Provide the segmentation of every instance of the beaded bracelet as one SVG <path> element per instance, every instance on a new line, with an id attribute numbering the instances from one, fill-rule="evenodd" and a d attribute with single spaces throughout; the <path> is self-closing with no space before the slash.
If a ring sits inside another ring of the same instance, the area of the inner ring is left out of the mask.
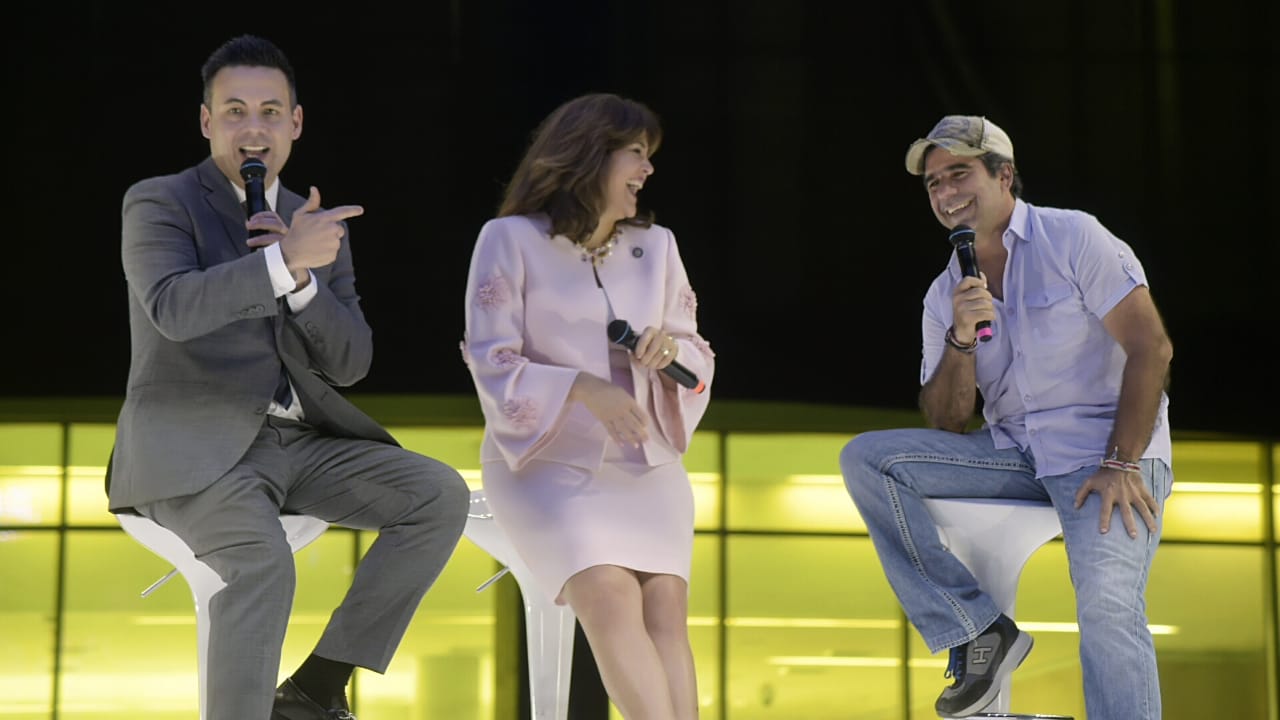
<path id="1" fill-rule="evenodd" d="M 959 343 L 955 337 L 954 332 L 954 326 L 950 326 L 947 330 L 944 337 L 945 342 L 952 347 L 961 352 L 967 354 L 971 354 L 975 352 L 979 341 L 976 335 L 971 342 L 967 345 Z"/>

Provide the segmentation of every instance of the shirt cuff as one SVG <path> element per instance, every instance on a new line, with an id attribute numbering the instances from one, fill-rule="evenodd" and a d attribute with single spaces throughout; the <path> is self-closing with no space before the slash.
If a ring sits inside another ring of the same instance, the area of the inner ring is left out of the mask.
<path id="1" fill-rule="evenodd" d="M 311 270 L 308 270 L 309 280 L 308 284 L 304 287 L 296 292 L 288 293 L 287 300 L 291 311 L 296 313 L 301 311 L 306 308 L 318 292 L 317 281 Z"/>
<path id="2" fill-rule="evenodd" d="M 275 297 L 287 296 L 290 309 L 295 312 L 303 310 L 315 296 L 317 291 L 315 275 L 308 270 L 309 280 L 308 284 L 296 292 L 292 292 L 297 284 L 292 274 L 288 269 L 278 243 L 264 247 L 263 251 L 274 292 Z"/>

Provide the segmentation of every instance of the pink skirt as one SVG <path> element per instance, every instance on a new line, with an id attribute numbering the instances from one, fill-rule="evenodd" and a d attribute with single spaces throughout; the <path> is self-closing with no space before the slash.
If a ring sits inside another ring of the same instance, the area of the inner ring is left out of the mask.
<path id="1" fill-rule="evenodd" d="M 518 472 L 513 473 L 504 462 L 489 462 L 482 465 L 482 482 L 495 521 L 504 530 L 535 577 L 539 590 L 558 604 L 565 604 L 560 591 L 572 575 L 596 565 L 615 565 L 646 573 L 677 575 L 688 583 L 691 563 L 694 520 L 693 494 L 686 470 L 680 461 L 652 467 L 644 463 L 640 450 L 610 444 L 599 472 L 553 462 L 531 460 Z M 622 366 L 614 371 L 614 383 L 630 387 L 629 372 L 620 378 Z"/>

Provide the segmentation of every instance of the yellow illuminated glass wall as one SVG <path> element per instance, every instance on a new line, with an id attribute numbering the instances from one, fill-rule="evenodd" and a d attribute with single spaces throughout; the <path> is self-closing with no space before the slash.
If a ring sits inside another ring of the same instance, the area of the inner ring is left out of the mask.
<path id="1" fill-rule="evenodd" d="M 699 431 L 686 458 L 697 501 L 690 621 L 704 720 L 933 719 L 932 703 L 944 685 L 945 654 L 931 655 L 903 617 L 839 475 L 837 453 L 853 432 L 752 432 L 726 428 Z M 195 631 L 190 594 L 180 576 L 143 599 L 139 594 L 170 568 L 126 535 L 106 510 L 101 477 L 114 433 L 110 423 L 0 423 L 0 718 L 7 720 L 196 718 Z M 1277 719 L 1276 543 L 1280 503 L 1275 474 L 1280 452 L 1273 441 L 1179 439 L 1175 445 L 1175 489 L 1166 507 L 1164 540 L 1151 572 L 1147 607 L 1159 654 L 1166 719 L 1218 717 Z M 512 692 L 500 666 L 520 642 L 501 617 L 500 585 L 476 591 L 498 569 L 487 555 L 464 539 L 435 587 L 427 595 L 388 673 L 356 672 L 352 696 L 362 720 L 515 720 L 498 696 Z M 1013 680 L 1013 710 L 1083 717 L 1074 605 L 1062 544 L 1054 540 L 1033 554 L 1019 582 L 1017 620 L 1036 637 L 1035 649 Z M 334 528 L 297 554 L 298 588 L 281 672 L 286 675 L 310 651 L 372 535 Z M 479 427 L 433 427 L 411 422 L 390 427 L 402 444 L 457 467 L 478 488 Z"/>

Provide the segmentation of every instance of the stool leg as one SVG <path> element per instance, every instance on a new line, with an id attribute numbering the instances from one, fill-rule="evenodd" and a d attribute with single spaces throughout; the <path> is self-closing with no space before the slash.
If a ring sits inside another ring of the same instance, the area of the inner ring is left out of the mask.
<path id="1" fill-rule="evenodd" d="M 969 512 L 983 512 L 987 508 L 974 501 L 954 500 L 931 500 L 928 512 L 937 512 L 933 519 L 941 519 L 938 529 L 942 542 L 964 565 L 1005 615 L 1016 621 L 1014 606 L 1018 596 L 1018 585 L 1028 560 L 1046 543 L 1062 532 L 1057 517 L 1051 506 L 1018 507 L 1019 523 L 1012 523 L 1010 517 L 1012 510 L 1005 508 L 977 523 Z M 1004 714 L 1010 713 L 1012 676 L 1006 676 L 995 699 L 980 711 Z M 962 519 L 945 509 L 962 505 L 972 503 Z M 1000 552 L 992 552 L 992 547 L 1001 547 Z"/>
<path id="2" fill-rule="evenodd" d="M 556 663 L 557 690 L 555 696 L 555 720 L 566 720 L 568 714 L 570 695 L 570 685 L 572 670 L 572 661 L 575 637 L 576 617 L 570 608 L 565 606 L 556 608 L 556 623 L 559 635 L 557 644 Z"/>
<path id="3" fill-rule="evenodd" d="M 209 607 L 214 596 L 227 585 L 208 565 L 192 559 L 182 559 L 179 569 L 192 592 L 197 632 L 197 656 L 198 696 L 201 720 L 208 718 L 208 662 L 211 627 Z"/>
<path id="4" fill-rule="evenodd" d="M 210 567 L 192 558 L 189 554 L 185 557 L 173 557 L 167 558 L 176 562 L 175 566 L 186 582 L 192 595 L 197 633 L 197 668 L 199 715 L 200 720 L 205 720 L 208 716 L 208 684 L 207 673 L 211 625 L 209 615 L 209 604 L 212 598 L 226 586 L 221 579 Z"/>
<path id="5" fill-rule="evenodd" d="M 531 713 L 534 720 L 567 720 L 575 625 L 576 619 L 571 609 L 546 599 L 526 574 L 512 570 L 521 590 L 524 601 L 531 701 Z"/>
<path id="6" fill-rule="evenodd" d="M 194 602 L 197 633 L 197 656 L 199 716 L 200 720 L 205 720 L 208 716 L 208 683 L 207 674 L 210 625 L 208 610 L 209 597 L 202 597 L 202 593 L 193 585 L 192 590 Z"/>
<path id="7" fill-rule="evenodd" d="M 964 563 L 1005 615 L 1016 621 L 1015 612 L 1016 591 L 1023 567 L 1036 547 L 1007 556 L 997 556 L 979 551 L 961 541 L 955 542 L 951 548 L 954 555 Z M 995 713 L 1010 713 L 1012 674 L 1001 681 L 998 695 L 980 712 Z"/>

